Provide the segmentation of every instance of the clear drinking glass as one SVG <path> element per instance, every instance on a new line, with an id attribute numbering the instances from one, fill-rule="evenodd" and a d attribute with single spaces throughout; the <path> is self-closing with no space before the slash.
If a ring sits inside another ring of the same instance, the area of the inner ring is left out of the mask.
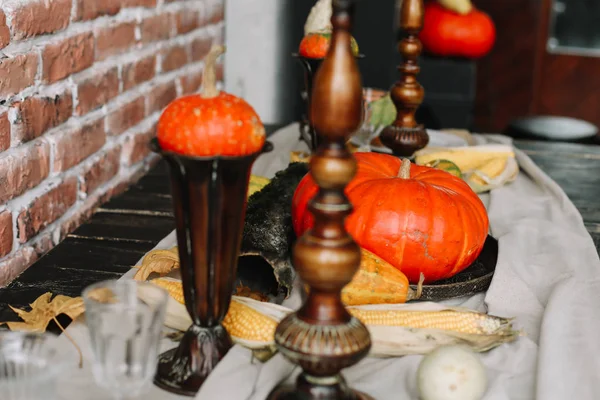
<path id="1" fill-rule="evenodd" d="M 97 283 L 86 288 L 83 292 L 83 298 L 85 303 L 87 324 L 90 334 L 94 360 L 92 367 L 96 382 L 119 400 L 139 396 L 151 382 L 156 370 L 158 352 L 168 295 L 165 290 L 149 283 L 130 280 L 111 280 Z"/>
<path id="2" fill-rule="evenodd" d="M 371 144 L 374 139 L 377 138 L 385 126 L 374 126 L 369 123 L 371 115 L 370 103 L 380 99 L 386 95 L 386 92 L 382 90 L 369 88 L 365 88 L 363 91 L 363 117 L 361 125 L 357 132 L 354 133 L 353 138 L 354 143 L 359 147 L 356 151 L 363 152 L 367 152 L 371 151 Z"/>
<path id="3" fill-rule="evenodd" d="M 6 331 L 0 333 L 0 399 L 5 400 L 32 400 L 47 399 L 52 400 L 56 399 L 56 386 L 58 378 L 69 366 L 68 358 L 58 352 L 58 338 L 50 333 L 31 333 Z"/>

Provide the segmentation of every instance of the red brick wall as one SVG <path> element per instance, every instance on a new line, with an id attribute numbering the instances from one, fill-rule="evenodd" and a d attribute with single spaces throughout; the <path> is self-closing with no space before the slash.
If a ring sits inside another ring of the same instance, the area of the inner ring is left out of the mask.
<path id="1" fill-rule="evenodd" d="M 201 82 L 202 62 L 212 43 L 223 41 L 223 0 L 0 0 L 0 285 L 6 284 L 92 214 L 94 209 L 148 169 L 157 158 L 149 153 L 146 144 L 155 133 L 155 125 L 162 109 L 177 96 L 197 91 Z"/>

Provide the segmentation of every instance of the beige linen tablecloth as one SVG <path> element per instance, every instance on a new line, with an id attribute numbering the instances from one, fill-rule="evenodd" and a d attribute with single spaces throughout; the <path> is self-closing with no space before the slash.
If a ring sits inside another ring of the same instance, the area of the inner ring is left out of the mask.
<path id="1" fill-rule="evenodd" d="M 495 274 L 488 292 L 447 302 L 505 317 L 516 317 L 516 326 L 524 330 L 527 336 L 480 355 L 488 371 L 489 385 L 484 400 L 522 399 L 527 400 L 600 400 L 600 262 L 597 251 L 578 211 L 558 185 L 539 169 L 527 155 L 517 149 L 516 156 L 522 170 L 515 182 L 481 196 L 488 210 L 492 235 L 499 240 L 499 257 Z M 298 371 L 278 354 L 265 364 L 253 361 L 248 350 L 235 345 L 214 371 L 196 396 L 197 400 L 264 400 L 272 388 L 281 381 L 294 379 Z M 347 380 L 354 388 L 365 392 L 377 399 L 418 399 L 416 388 L 416 370 L 422 356 L 409 356 L 400 358 L 380 359 L 368 358 L 343 372 Z M 275 133 L 270 139 L 275 144 L 275 151 L 258 159 L 252 173 L 269 177 L 288 165 L 290 150 L 306 148 L 297 142 L 298 126 L 294 124 Z M 64 395 L 64 399 L 108 399 L 106 395 L 94 387 L 87 367 L 69 378 L 70 389 Z M 90 351 L 85 324 L 79 322 L 71 325 L 68 330 L 83 347 L 88 360 Z M 181 399 L 153 387 L 142 398 L 146 400 Z M 477 141 L 509 143 L 509 138 L 493 135 L 476 136 Z M 175 236 L 171 233 L 156 248 L 168 248 L 176 244 Z M 285 304 L 296 308 L 300 300 L 293 295 Z M 163 350 L 174 347 L 167 339 L 162 341 Z"/>

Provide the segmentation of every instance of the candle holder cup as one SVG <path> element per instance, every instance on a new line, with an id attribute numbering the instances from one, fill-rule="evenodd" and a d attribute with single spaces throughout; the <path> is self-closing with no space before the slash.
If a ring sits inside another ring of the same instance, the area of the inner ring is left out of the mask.
<path id="1" fill-rule="evenodd" d="M 163 150 L 155 138 L 151 144 L 152 150 L 160 154 L 169 163 L 182 283 L 186 308 L 192 320 L 192 324 L 181 340 L 179 346 L 160 355 L 154 382 L 159 387 L 169 392 L 189 396 L 194 396 L 212 370 L 232 346 L 232 341 L 221 323 L 227 313 L 235 286 L 238 259 L 244 222 L 249 181 L 252 165 L 260 154 L 271 151 L 272 145 L 267 142 L 261 151 L 250 155 L 235 157 L 194 157 L 182 155 Z"/>

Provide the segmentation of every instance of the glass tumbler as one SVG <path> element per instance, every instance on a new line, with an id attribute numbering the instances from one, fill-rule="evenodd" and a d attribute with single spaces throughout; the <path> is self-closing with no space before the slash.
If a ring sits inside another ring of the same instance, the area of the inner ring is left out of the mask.
<path id="1" fill-rule="evenodd" d="M 137 397 L 149 386 L 156 371 L 157 360 L 168 295 L 165 290 L 149 283 L 130 280 L 114 280 L 99 282 L 88 287 L 82 292 L 85 304 L 87 325 L 89 330 L 94 358 L 92 365 L 93 374 L 97 384 L 109 392 L 118 400 Z"/>
<path id="2" fill-rule="evenodd" d="M 370 88 L 365 88 L 363 91 L 363 120 L 361 125 L 357 132 L 353 136 L 353 143 L 358 146 L 357 152 L 370 152 L 374 140 L 378 137 L 385 127 L 386 126 L 374 126 L 369 123 L 372 112 L 370 105 L 373 102 L 380 99 L 386 95 L 386 92 L 382 90 Z"/>
<path id="3" fill-rule="evenodd" d="M 67 358 L 61 355 L 58 349 L 58 340 L 56 336 L 46 333 L 31 333 L 6 331 L 0 333 L 0 399 L 5 400 L 37 400 L 42 399 L 55 400 L 57 379 L 69 366 Z"/>

